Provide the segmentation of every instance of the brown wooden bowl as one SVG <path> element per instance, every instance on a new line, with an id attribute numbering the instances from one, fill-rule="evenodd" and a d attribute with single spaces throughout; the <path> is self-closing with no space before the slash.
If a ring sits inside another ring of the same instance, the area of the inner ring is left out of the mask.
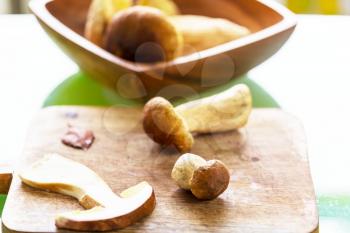
<path id="1" fill-rule="evenodd" d="M 112 88 L 124 97 L 137 99 L 142 98 L 146 99 L 158 95 L 169 98 L 177 96 L 187 96 L 209 88 L 224 84 L 234 78 L 247 72 L 267 59 L 279 50 L 291 35 L 296 25 L 296 18 L 291 12 L 281 5 L 270 0 L 175 0 L 182 14 L 194 14 L 225 18 L 249 28 L 254 33 L 243 38 L 229 42 L 201 52 L 177 58 L 170 62 L 148 65 L 130 62 L 117 57 L 88 41 L 83 35 L 85 22 L 90 0 L 31 0 L 30 8 L 46 31 L 79 66 L 88 75 Z"/>

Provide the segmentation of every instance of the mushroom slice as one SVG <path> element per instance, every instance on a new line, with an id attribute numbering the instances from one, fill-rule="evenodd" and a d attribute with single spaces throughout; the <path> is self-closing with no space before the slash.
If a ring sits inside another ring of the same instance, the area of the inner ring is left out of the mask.
<path id="1" fill-rule="evenodd" d="M 50 154 L 19 173 L 19 175 L 23 183 L 35 188 L 59 193 L 71 196 L 79 200 L 79 203 L 85 208 L 90 210 L 82 211 L 77 211 L 61 214 L 56 219 L 56 227 L 65 229 L 89 231 L 102 231 L 119 229 L 130 225 L 142 218 L 151 214 L 155 207 L 156 200 L 153 189 L 147 182 L 143 182 L 124 191 L 120 197 L 113 193 L 109 186 L 94 172 L 86 166 L 55 154 Z"/>
<path id="2" fill-rule="evenodd" d="M 88 210 L 82 211 L 77 211 L 65 213 L 58 215 L 56 219 L 56 226 L 59 228 L 84 231 L 106 231 L 124 228 L 132 224 L 141 218 L 152 213 L 155 207 L 155 196 L 152 187 L 147 182 L 143 182 L 133 187 L 132 187 L 130 191 L 126 190 L 128 195 L 120 199 L 119 203 L 115 203 L 115 205 L 104 207 L 98 206 Z"/>

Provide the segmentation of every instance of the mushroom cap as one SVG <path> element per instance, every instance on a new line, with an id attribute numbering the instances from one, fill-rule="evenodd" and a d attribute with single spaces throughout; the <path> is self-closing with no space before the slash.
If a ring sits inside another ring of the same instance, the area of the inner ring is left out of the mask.
<path id="1" fill-rule="evenodd" d="M 229 184 L 230 180 L 230 175 L 228 170 L 224 163 L 218 160 L 209 160 L 205 165 L 200 167 L 194 171 L 191 181 L 191 191 L 198 199 L 205 200 L 209 200 L 214 199 L 226 190 Z"/>
<path id="2" fill-rule="evenodd" d="M 190 190 L 191 188 L 191 179 L 195 170 L 202 166 L 206 164 L 206 160 L 199 156 L 194 154 L 186 153 L 178 158 L 172 170 L 171 176 L 174 181 L 176 182 L 179 187 L 186 190 Z"/>
<path id="3" fill-rule="evenodd" d="M 155 97 L 145 104 L 144 111 L 143 126 L 144 130 L 149 137 L 157 143 L 166 146 L 174 145 L 180 152 L 187 152 L 191 150 L 193 143 L 193 138 L 184 119 L 177 113 L 169 101 L 161 97 Z"/>
<path id="4" fill-rule="evenodd" d="M 120 12 L 113 17 L 108 27 L 104 40 L 104 46 L 106 50 L 114 54 L 127 60 L 144 63 L 148 63 L 164 61 L 168 61 L 173 59 L 178 56 L 182 49 L 182 36 L 171 22 L 167 19 L 166 15 L 159 10 L 155 8 L 143 6 L 134 6 Z"/>

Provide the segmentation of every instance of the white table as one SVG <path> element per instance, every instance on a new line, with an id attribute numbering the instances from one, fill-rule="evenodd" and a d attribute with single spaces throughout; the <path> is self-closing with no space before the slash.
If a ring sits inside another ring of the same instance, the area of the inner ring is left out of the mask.
<path id="1" fill-rule="evenodd" d="M 350 97 L 349 87 L 350 83 L 350 17 L 310 16 L 300 16 L 297 30 L 285 47 L 271 59 L 264 64 L 250 72 L 249 76 L 271 94 L 281 105 L 283 109 L 294 114 L 301 119 L 304 124 L 308 139 L 312 173 L 317 193 L 322 194 L 334 193 L 339 194 L 347 193 L 350 197 L 350 184 L 347 179 L 350 175 L 349 165 L 350 161 L 350 109 L 349 105 Z M 40 108 L 43 101 L 50 91 L 67 77 L 78 70 L 77 66 L 68 59 L 43 32 L 32 16 L 13 16 L 5 15 L 0 17 L 0 106 L 2 107 L 0 121 L 0 141 L 1 151 L 0 160 L 15 161 L 20 154 L 26 131 L 31 119 Z M 344 227 L 338 222 L 324 220 L 321 224 L 322 232 L 347 232 L 340 229 Z"/>

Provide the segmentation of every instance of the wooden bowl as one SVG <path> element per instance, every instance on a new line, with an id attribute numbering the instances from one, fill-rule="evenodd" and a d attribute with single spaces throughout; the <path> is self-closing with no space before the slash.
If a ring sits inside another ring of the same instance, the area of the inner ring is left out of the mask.
<path id="1" fill-rule="evenodd" d="M 124 97 L 135 99 L 141 98 L 146 99 L 157 95 L 164 96 L 168 98 L 192 95 L 203 90 L 227 83 L 233 78 L 240 76 L 261 63 L 278 51 L 291 35 L 296 25 L 296 18 L 291 12 L 281 5 L 270 0 L 175 0 L 183 14 L 194 14 L 225 18 L 249 28 L 254 33 L 243 38 L 229 42 L 201 52 L 177 58 L 173 61 L 148 65 L 130 62 L 117 57 L 95 45 L 83 37 L 84 27 L 90 0 L 31 0 L 30 8 L 46 31 L 79 66 L 88 75 L 114 89 Z"/>

